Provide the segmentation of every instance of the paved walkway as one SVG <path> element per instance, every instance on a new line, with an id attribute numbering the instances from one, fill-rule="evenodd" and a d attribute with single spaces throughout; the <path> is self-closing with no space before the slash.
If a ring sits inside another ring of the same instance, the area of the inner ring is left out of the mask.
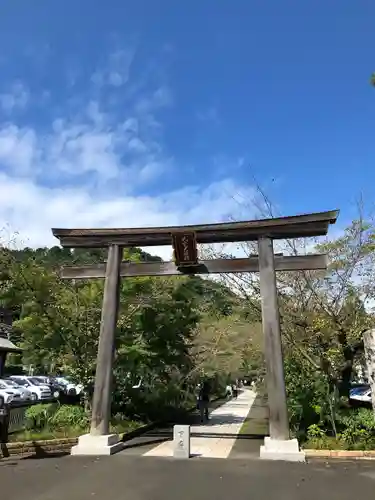
<path id="1" fill-rule="evenodd" d="M 246 388 L 237 398 L 230 400 L 217 408 L 210 413 L 210 418 L 207 424 L 203 425 L 195 425 L 191 426 L 191 455 L 196 457 L 209 458 L 228 458 L 239 434 L 242 426 L 251 409 L 256 397 L 256 393 Z M 169 440 L 160 444 L 144 453 L 144 456 L 151 457 L 169 457 L 173 456 L 173 441 Z"/>

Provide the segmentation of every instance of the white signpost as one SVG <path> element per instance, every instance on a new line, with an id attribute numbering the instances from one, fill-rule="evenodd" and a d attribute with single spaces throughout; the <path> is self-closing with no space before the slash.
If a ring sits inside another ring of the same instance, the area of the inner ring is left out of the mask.
<path id="1" fill-rule="evenodd" d="M 190 458 L 190 425 L 174 425 L 173 442 L 173 457 L 178 458 L 186 459 Z"/>

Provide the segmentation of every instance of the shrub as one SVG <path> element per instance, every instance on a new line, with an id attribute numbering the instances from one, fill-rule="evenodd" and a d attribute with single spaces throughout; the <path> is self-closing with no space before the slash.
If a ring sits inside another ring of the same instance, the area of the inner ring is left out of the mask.
<path id="1" fill-rule="evenodd" d="M 76 427 L 83 428 L 87 427 L 89 423 L 89 416 L 81 406 L 62 405 L 56 412 L 52 417 L 50 421 L 51 426 L 56 429 L 64 429 Z"/>
<path id="2" fill-rule="evenodd" d="M 362 428 L 371 431 L 375 431 L 375 417 L 372 409 L 360 408 L 355 410 L 351 409 L 347 411 L 341 412 L 338 417 L 338 423 L 346 428 Z"/>
<path id="3" fill-rule="evenodd" d="M 326 435 L 325 431 L 315 424 L 311 425 L 310 425 L 308 429 L 307 434 L 308 439 L 311 439 L 324 438 Z"/>
<path id="4" fill-rule="evenodd" d="M 48 426 L 51 419 L 58 409 L 58 403 L 50 403 L 48 404 L 37 404 L 32 406 L 27 409 L 25 413 L 26 419 L 26 428 L 30 430 L 33 429 L 42 429 Z"/>
<path id="5" fill-rule="evenodd" d="M 319 424 L 327 416 L 325 382 L 321 375 L 299 361 L 298 359 L 288 357 L 285 362 L 285 375 L 286 387 L 288 398 L 288 405 L 290 425 L 292 432 L 302 439 L 306 437 L 307 430 L 314 424 Z"/>
<path id="6" fill-rule="evenodd" d="M 317 424 L 313 424 L 308 427 L 307 432 L 307 441 L 304 445 L 308 448 L 319 449 L 324 449 L 329 448 L 329 440 L 327 437 L 326 432 L 322 429 Z"/>
<path id="7" fill-rule="evenodd" d="M 353 409 L 340 413 L 338 417 L 338 426 L 340 430 L 340 438 L 348 449 L 370 449 L 375 447 L 375 419 L 372 409 L 361 408 L 357 410 L 353 410 Z"/>
<path id="8" fill-rule="evenodd" d="M 318 449 L 338 449 L 361 450 L 375 449 L 375 418 L 373 412 L 369 409 L 362 408 L 357 410 L 352 409 L 339 412 L 337 416 L 337 427 L 339 431 L 336 438 L 327 434 L 319 425 L 310 425 L 307 432 L 307 442 L 304 447 L 310 447 Z"/>

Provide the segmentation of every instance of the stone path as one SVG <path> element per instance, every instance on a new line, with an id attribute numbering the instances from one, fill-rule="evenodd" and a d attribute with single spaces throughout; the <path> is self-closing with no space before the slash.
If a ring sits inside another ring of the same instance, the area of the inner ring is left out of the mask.
<path id="1" fill-rule="evenodd" d="M 191 455 L 196 457 L 209 458 L 228 458 L 240 432 L 242 426 L 251 409 L 256 397 L 256 393 L 246 388 L 235 400 L 233 399 L 225 403 L 211 412 L 209 422 L 205 424 L 191 426 Z M 143 456 L 150 457 L 169 457 L 173 456 L 173 440 L 168 440 L 145 452 Z"/>

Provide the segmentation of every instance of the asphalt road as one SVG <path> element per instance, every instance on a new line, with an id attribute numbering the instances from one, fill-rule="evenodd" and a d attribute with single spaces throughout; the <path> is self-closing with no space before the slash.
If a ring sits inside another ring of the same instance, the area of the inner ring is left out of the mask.
<path id="1" fill-rule="evenodd" d="M 333 500 L 373 499 L 375 488 L 375 463 L 362 461 L 354 462 L 316 462 L 305 464 L 261 461 L 257 459 L 238 460 L 204 459 L 176 460 L 165 458 L 149 458 L 119 454 L 111 457 L 94 458 L 65 456 L 60 458 L 34 459 L 1 462 L 0 467 L 0 497 L 9 500 L 27 499 L 32 500 L 86 500 L 96 498 L 108 500 L 176 500 L 206 500 L 210 498 L 221 500 L 231 498 L 259 500 L 316 500 L 317 498 Z"/>

